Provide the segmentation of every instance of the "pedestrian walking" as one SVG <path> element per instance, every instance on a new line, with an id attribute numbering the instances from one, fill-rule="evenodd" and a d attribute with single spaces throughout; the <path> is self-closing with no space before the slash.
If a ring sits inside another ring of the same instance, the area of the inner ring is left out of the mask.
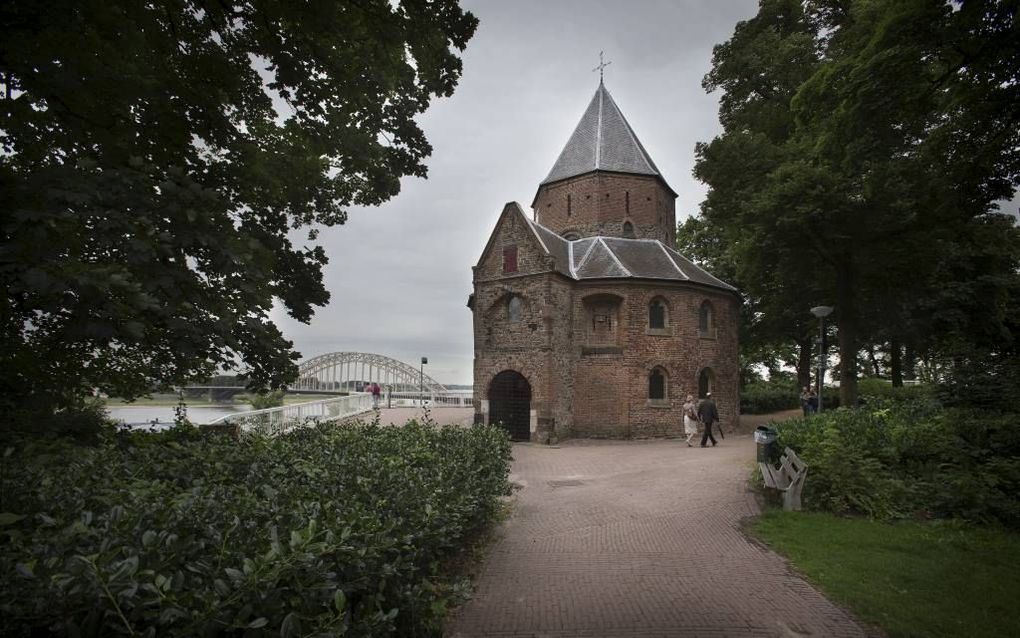
<path id="1" fill-rule="evenodd" d="M 697 406 L 695 403 L 693 395 L 689 394 L 686 397 L 686 401 L 682 406 L 684 430 L 688 447 L 692 447 L 691 440 L 698 434 L 698 419 Z"/>
<path id="2" fill-rule="evenodd" d="M 373 399 L 373 407 L 378 408 L 380 403 L 381 389 L 378 383 L 374 382 L 372 384 L 371 391 Z"/>
<path id="3" fill-rule="evenodd" d="M 704 431 L 701 442 L 701 447 L 706 447 L 707 442 L 711 440 L 712 446 L 716 446 L 717 442 L 712 434 L 712 425 L 719 420 L 717 408 L 712 398 L 712 392 L 707 392 L 705 398 L 700 401 L 697 411 L 698 416 L 704 427 Z"/>
<path id="4" fill-rule="evenodd" d="M 807 402 L 807 411 L 808 415 L 817 413 L 818 409 L 818 398 L 816 393 L 814 390 L 810 390 Z"/>

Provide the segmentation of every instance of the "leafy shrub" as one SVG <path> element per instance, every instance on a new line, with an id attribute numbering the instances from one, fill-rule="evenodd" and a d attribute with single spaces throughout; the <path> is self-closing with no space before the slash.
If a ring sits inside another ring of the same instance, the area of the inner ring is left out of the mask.
<path id="1" fill-rule="evenodd" d="M 104 402 L 94 399 L 84 399 L 70 404 L 55 411 L 27 408 L 19 406 L 5 413 L 4 419 L 0 420 L 0 440 L 5 440 L 9 437 L 24 434 L 48 436 L 68 437 L 81 442 L 95 442 L 103 430 L 108 428 L 111 424 L 107 416 Z"/>
<path id="2" fill-rule="evenodd" d="M 925 399 L 932 396 L 932 388 L 925 385 L 907 385 L 894 388 L 890 381 L 873 377 L 866 377 L 858 380 L 858 394 L 868 400 L 878 398 L 899 401 L 905 401 Z"/>
<path id="3" fill-rule="evenodd" d="M 750 384 L 741 390 L 740 405 L 742 414 L 766 414 L 781 411 L 801 408 L 800 397 L 800 390 L 797 386 L 795 380 L 786 379 L 759 382 Z M 838 407 L 839 403 L 838 389 L 826 387 L 823 391 L 823 406 L 827 409 Z"/>
<path id="4" fill-rule="evenodd" d="M 432 428 L 412 422 L 400 428 L 365 425 L 317 427 L 270 439 L 240 441 L 181 428 L 162 434 L 125 433 L 108 436 L 94 447 L 82 448 L 63 442 L 26 442 L 5 456 L 0 482 L 0 635 L 50 634 L 91 636 L 135 633 L 165 636 L 242 635 L 251 636 L 322 634 L 352 636 L 437 634 L 452 586 L 444 580 L 444 565 L 497 513 L 500 496 L 508 493 L 510 445 L 504 432 L 495 428 Z"/>
<path id="5" fill-rule="evenodd" d="M 254 394 L 250 396 L 250 402 L 252 409 L 257 410 L 279 407 L 284 404 L 284 391 L 275 391 L 261 394 Z"/>
<path id="6" fill-rule="evenodd" d="M 765 414 L 785 410 L 800 408 L 799 392 L 794 385 L 761 382 L 747 385 L 741 392 L 740 398 L 741 414 Z"/>
<path id="7" fill-rule="evenodd" d="M 955 409 L 948 410 L 932 399 L 893 401 L 875 398 L 862 410 L 838 410 L 806 419 L 798 419 L 777 424 L 780 447 L 790 446 L 811 466 L 803 495 L 806 507 L 842 513 L 860 513 L 879 518 L 914 516 L 962 518 L 978 521 L 997 521 L 1008 526 L 1020 527 L 1020 503 L 1015 496 L 1020 490 L 1020 431 L 1010 416 Z"/>
<path id="8" fill-rule="evenodd" d="M 945 377 L 937 387 L 937 395 L 944 405 L 1002 412 L 1020 413 L 1020 357 L 1013 353 L 989 353 L 971 353 L 967 356 L 958 357 L 954 365 L 948 366 Z"/>

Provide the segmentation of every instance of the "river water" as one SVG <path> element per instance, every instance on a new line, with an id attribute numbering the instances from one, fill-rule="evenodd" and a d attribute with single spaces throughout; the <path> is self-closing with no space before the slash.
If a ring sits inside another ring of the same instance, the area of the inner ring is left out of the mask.
<path id="1" fill-rule="evenodd" d="M 149 424 L 155 422 L 157 426 L 171 426 L 175 418 L 174 406 L 118 406 L 108 408 L 109 415 L 113 420 L 131 424 Z M 233 413 L 251 410 L 252 406 L 245 404 L 204 407 L 188 407 L 187 412 L 187 417 L 193 424 L 204 424 Z"/>

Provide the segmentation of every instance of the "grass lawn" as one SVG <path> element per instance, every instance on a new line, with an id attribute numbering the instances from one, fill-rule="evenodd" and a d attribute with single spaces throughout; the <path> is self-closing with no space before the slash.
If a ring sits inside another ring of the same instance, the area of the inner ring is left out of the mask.
<path id="1" fill-rule="evenodd" d="M 892 524 L 813 513 L 790 513 L 772 510 L 751 524 L 749 531 L 785 556 L 829 597 L 853 610 L 860 619 L 882 627 L 890 636 L 931 637 L 953 636 L 1020 637 L 1020 534 L 983 528 L 965 527 L 950 523 L 927 523 L 905 522 Z"/>

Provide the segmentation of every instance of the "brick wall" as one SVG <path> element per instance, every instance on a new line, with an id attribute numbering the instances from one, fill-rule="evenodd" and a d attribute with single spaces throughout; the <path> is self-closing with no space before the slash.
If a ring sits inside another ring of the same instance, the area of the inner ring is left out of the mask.
<path id="1" fill-rule="evenodd" d="M 633 224 L 635 237 L 657 239 L 671 246 L 675 244 L 675 196 L 667 190 L 659 179 L 655 177 L 596 172 L 540 187 L 533 205 L 537 222 L 558 233 L 576 232 L 582 237 L 599 235 L 622 237 L 625 220 Z"/>
<path id="2" fill-rule="evenodd" d="M 474 272 L 473 320 L 475 351 L 474 366 L 476 417 L 484 420 L 489 384 L 500 371 L 515 370 L 530 382 L 536 429 L 531 438 L 541 441 L 548 437 L 595 436 L 635 437 L 679 435 L 682 429 L 680 409 L 686 392 L 697 395 L 699 374 L 706 366 L 714 372 L 713 394 L 724 426 L 733 427 L 738 417 L 738 301 L 737 296 L 680 282 L 644 282 L 625 280 L 606 282 L 576 282 L 552 271 L 551 261 L 542 253 L 530 229 L 518 215 L 504 215 L 497 226 L 491 245 Z M 666 371 L 666 400 L 657 403 L 648 400 L 648 375 L 656 366 Z M 657 298 L 667 306 L 667 323 L 664 330 L 648 329 L 648 307 Z M 503 273 L 503 245 L 518 245 L 518 273 Z M 699 328 L 699 310 L 706 300 L 712 304 L 714 330 L 704 335 Z M 609 336 L 596 330 L 595 315 L 612 315 L 613 327 Z M 513 295 L 521 299 L 520 318 L 513 322 L 508 315 L 508 301 Z"/>

